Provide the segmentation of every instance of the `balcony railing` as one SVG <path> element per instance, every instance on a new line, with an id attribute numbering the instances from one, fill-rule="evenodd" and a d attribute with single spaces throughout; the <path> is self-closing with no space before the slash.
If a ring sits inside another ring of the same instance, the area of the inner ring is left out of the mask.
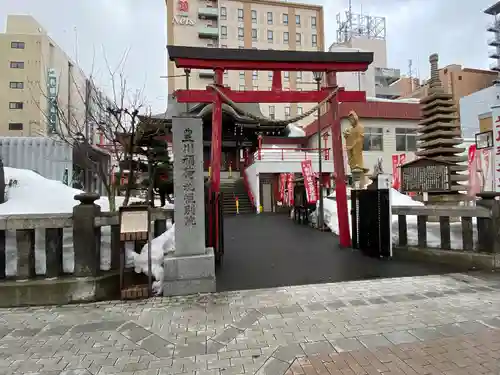
<path id="1" fill-rule="evenodd" d="M 200 38 L 217 39 L 218 39 L 219 35 L 219 28 L 217 27 L 207 27 L 209 26 L 198 29 L 198 33 Z"/>
<path id="2" fill-rule="evenodd" d="M 319 161 L 319 148 L 260 148 L 254 153 L 250 157 L 246 165 L 261 161 L 266 162 L 299 162 L 305 160 Z M 330 149 L 321 149 L 322 160 L 330 160 Z"/>
<path id="3" fill-rule="evenodd" d="M 198 12 L 199 18 L 204 19 L 217 19 L 219 14 L 219 9 L 216 7 L 202 7 L 204 8 L 199 8 Z"/>
<path id="4" fill-rule="evenodd" d="M 500 32 L 500 22 L 496 21 L 487 25 L 487 31 L 492 32 Z"/>
<path id="5" fill-rule="evenodd" d="M 489 38 L 487 42 L 489 46 L 496 46 L 494 47 L 500 46 L 500 37 L 496 36 L 492 38 Z"/>

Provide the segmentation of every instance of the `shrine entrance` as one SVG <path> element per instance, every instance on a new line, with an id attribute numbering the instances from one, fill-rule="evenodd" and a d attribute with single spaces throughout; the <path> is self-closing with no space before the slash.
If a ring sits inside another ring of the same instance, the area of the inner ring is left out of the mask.
<path id="1" fill-rule="evenodd" d="M 347 198 L 343 157 L 340 120 L 338 116 L 338 102 L 366 102 L 365 92 L 357 91 L 349 92 L 337 86 L 336 72 L 355 72 L 366 71 L 373 60 L 373 52 L 325 52 L 227 49 L 173 46 L 167 46 L 169 58 L 179 68 L 186 72 L 192 69 L 209 69 L 214 71 L 214 83 L 205 90 L 177 90 L 174 95 L 178 103 L 204 103 L 211 104 L 212 118 L 211 126 L 210 191 L 208 195 L 213 203 L 209 205 L 212 211 L 208 215 L 208 244 L 216 250 L 220 243 L 220 232 L 221 220 L 217 206 L 224 200 L 220 198 L 221 186 L 222 148 L 224 139 L 223 116 L 223 105 L 229 106 L 236 114 L 252 118 L 258 123 L 254 128 L 255 134 L 280 126 L 284 128 L 291 123 L 299 121 L 318 112 L 319 108 L 327 107 L 332 131 L 332 145 L 339 228 L 339 242 L 342 247 L 349 248 L 351 244 L 348 219 Z M 246 71 L 272 71 L 272 91 L 233 91 L 224 85 L 224 72 L 229 70 Z M 243 105 L 253 103 L 314 103 L 315 106 L 301 115 L 285 120 L 277 120 L 256 116 L 246 110 Z M 326 76 L 326 87 L 313 91 L 285 91 L 282 85 L 282 71 L 297 71 L 318 73 Z"/>

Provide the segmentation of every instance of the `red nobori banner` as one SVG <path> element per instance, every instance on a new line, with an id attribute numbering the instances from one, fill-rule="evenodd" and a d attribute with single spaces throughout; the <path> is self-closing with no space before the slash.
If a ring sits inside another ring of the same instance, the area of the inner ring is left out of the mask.
<path id="1" fill-rule="evenodd" d="M 308 203 L 314 203 L 318 200 L 317 187 L 313 173 L 312 168 L 312 160 L 301 160 L 302 173 L 303 173 L 305 189 L 306 189 Z"/>
<path id="2" fill-rule="evenodd" d="M 282 173 L 281 175 L 280 173 L 279 186 L 279 199 L 282 203 L 284 201 L 285 197 L 285 185 L 287 180 L 287 176 L 286 173 Z"/>
<path id="3" fill-rule="evenodd" d="M 288 204 L 289 206 L 293 206 L 294 204 L 294 196 L 293 179 L 293 175 L 294 174 L 291 173 L 287 174 L 287 180 L 288 198 Z"/>

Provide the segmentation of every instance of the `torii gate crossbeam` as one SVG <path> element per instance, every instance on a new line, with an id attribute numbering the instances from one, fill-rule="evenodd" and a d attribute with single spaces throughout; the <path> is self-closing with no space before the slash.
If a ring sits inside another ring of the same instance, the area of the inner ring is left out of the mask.
<path id="1" fill-rule="evenodd" d="M 212 69 L 215 73 L 214 85 L 218 89 L 208 88 L 204 90 L 176 90 L 175 95 L 179 103 L 213 103 L 211 154 L 211 192 L 220 192 L 220 171 L 222 120 L 222 108 L 223 100 L 219 91 L 235 103 L 318 103 L 328 98 L 334 89 L 339 91 L 329 99 L 329 109 L 332 133 L 332 148 L 335 176 L 337 210 L 338 214 L 340 246 L 348 248 L 351 244 L 345 174 L 343 157 L 340 120 L 338 116 L 338 102 L 366 102 L 365 92 L 355 91 L 350 92 L 337 88 L 336 72 L 366 71 L 373 60 L 373 52 L 316 52 L 213 48 L 174 46 L 167 46 L 169 58 L 174 62 L 177 68 L 192 69 Z M 272 91 L 235 91 L 223 86 L 223 74 L 225 70 L 254 71 L 273 71 Z M 301 71 L 324 72 L 327 78 L 327 87 L 319 91 L 282 91 L 281 71 Z M 219 222 L 209 222 L 210 228 L 218 228 Z M 211 247 L 218 243 L 215 237 L 209 240 Z M 210 215 L 212 221 L 215 215 Z"/>

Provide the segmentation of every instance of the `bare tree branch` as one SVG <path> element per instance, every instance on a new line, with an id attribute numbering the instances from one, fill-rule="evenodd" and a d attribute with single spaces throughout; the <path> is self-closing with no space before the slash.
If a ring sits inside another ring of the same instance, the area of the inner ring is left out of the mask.
<path id="1" fill-rule="evenodd" d="M 128 161 L 129 169 L 129 176 L 126 189 L 124 205 L 128 204 L 134 180 L 133 160 L 137 130 L 140 122 L 139 116 L 146 117 L 143 90 L 129 91 L 123 69 L 130 50 L 126 50 L 117 67 L 112 69 L 104 53 L 104 57 L 110 78 L 113 98 L 107 98 L 97 87 L 92 76 L 80 83 L 75 76 L 70 73 L 68 88 L 71 94 L 76 93 L 76 101 L 84 104 L 79 109 L 64 100 L 61 90 L 61 78 L 57 81 L 56 95 L 52 95 L 38 82 L 29 85 L 35 103 L 42 114 L 47 129 L 51 126 L 54 118 L 51 114 L 49 107 L 55 111 L 56 122 L 54 131 L 48 136 L 58 141 L 67 143 L 73 148 L 78 148 L 86 153 L 83 161 L 85 170 L 89 170 L 96 174 L 108 197 L 111 210 L 115 210 L 115 189 L 112 176 L 114 172 L 124 161 Z M 106 144 L 97 146 L 100 150 L 110 156 L 111 161 L 107 167 L 98 160 L 94 160 L 88 153 L 90 149 L 95 149 L 96 134 L 104 139 Z M 129 135 L 130 141 L 123 145 L 118 140 L 118 135 Z M 80 113 L 83 107 L 84 113 Z"/>

